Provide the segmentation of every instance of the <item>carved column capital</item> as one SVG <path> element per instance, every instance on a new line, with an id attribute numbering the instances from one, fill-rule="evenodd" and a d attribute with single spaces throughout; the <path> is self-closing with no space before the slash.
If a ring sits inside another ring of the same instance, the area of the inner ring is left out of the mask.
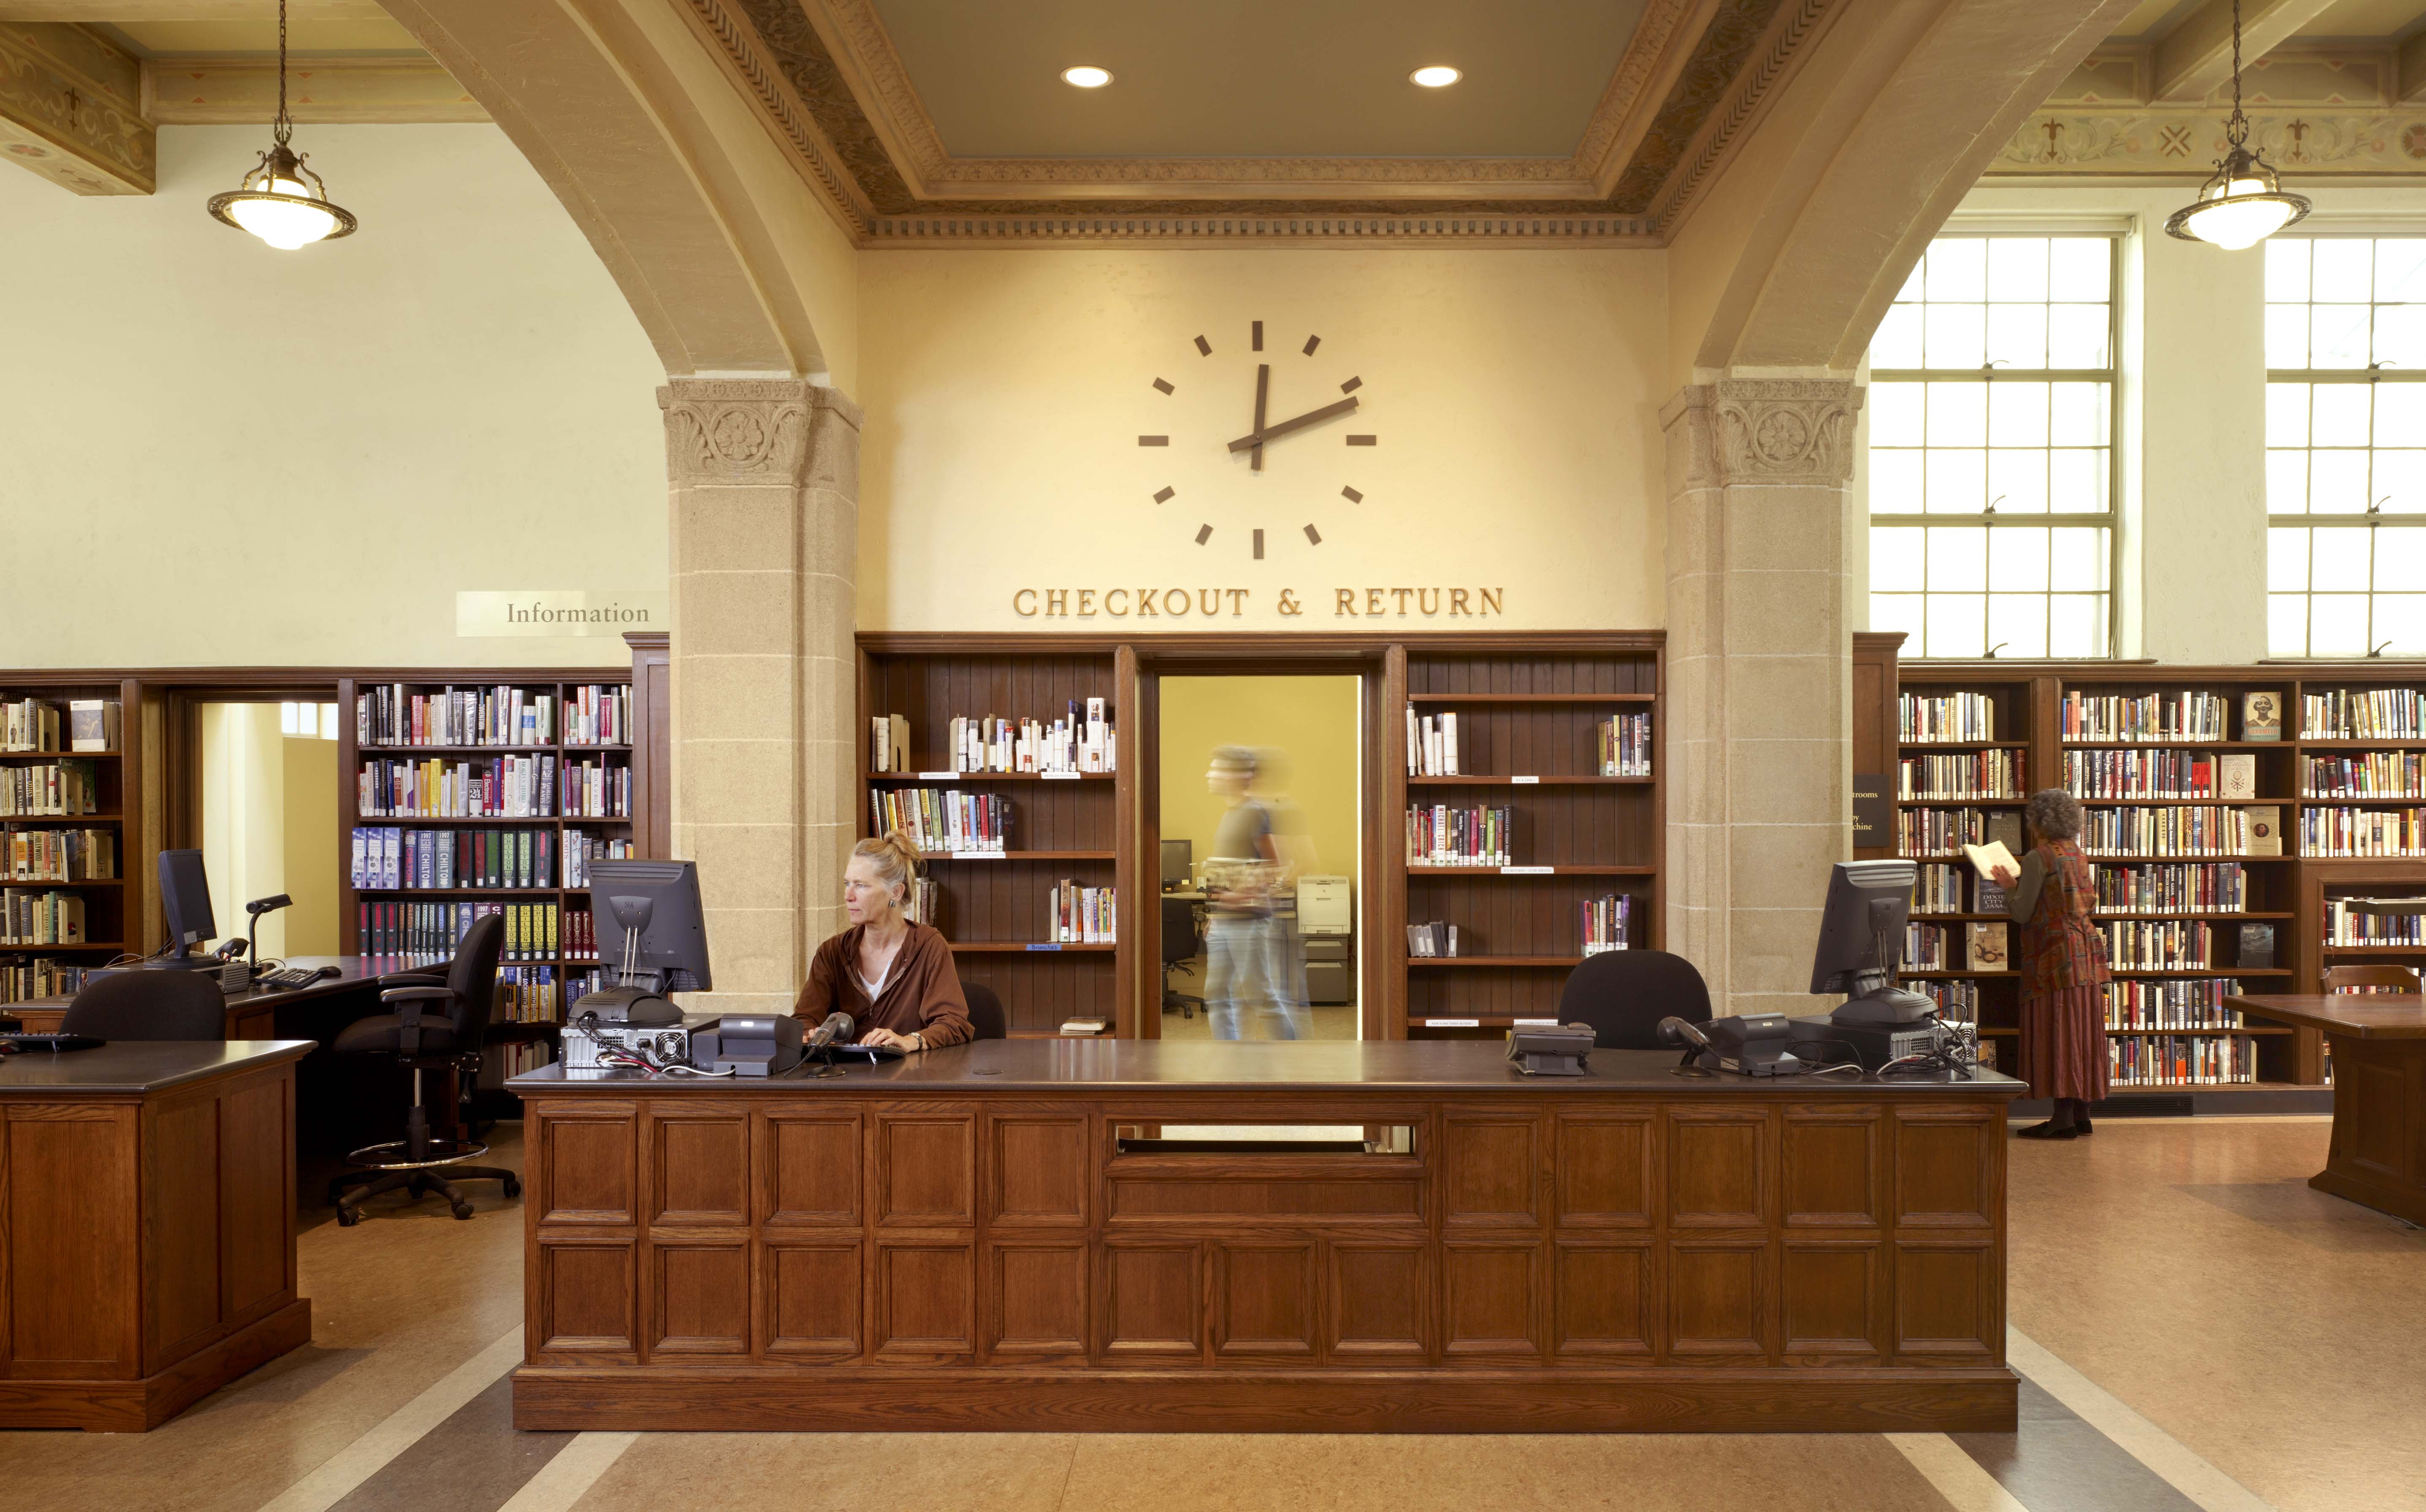
<path id="1" fill-rule="evenodd" d="M 795 379 L 719 379 L 673 378 L 657 394 L 666 418 L 669 476 L 675 486 L 712 484 L 777 484 L 799 487 L 807 483 L 816 430 L 837 424 L 856 433 L 863 418 L 859 407 L 835 389 Z"/>
<path id="2" fill-rule="evenodd" d="M 1849 379 L 1807 378 L 1721 378 L 1711 385 L 1709 405 L 1717 423 L 1716 462 L 1724 483 L 1775 483 L 1843 487 L 1851 481 L 1855 416 L 1863 398 L 1862 386 Z"/>

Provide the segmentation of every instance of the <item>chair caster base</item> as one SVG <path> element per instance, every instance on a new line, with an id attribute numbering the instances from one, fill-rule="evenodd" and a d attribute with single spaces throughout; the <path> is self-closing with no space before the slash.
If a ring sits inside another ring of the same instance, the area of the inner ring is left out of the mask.
<path id="1" fill-rule="evenodd" d="M 362 1214 L 358 1211 L 340 1208 L 337 1213 L 337 1221 L 341 1227 L 357 1227 L 362 1221 Z"/>

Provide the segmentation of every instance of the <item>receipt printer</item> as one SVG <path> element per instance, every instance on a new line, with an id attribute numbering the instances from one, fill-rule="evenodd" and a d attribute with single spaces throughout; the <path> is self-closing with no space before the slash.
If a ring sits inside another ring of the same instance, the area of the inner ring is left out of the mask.
<path id="1" fill-rule="evenodd" d="M 1581 1076 L 1587 1073 L 1588 1056 L 1595 1042 L 1595 1033 L 1588 1024 L 1576 1023 L 1563 1025 L 1546 1024 L 1512 1029 L 1507 1037 L 1506 1058 L 1525 1075 Z"/>
<path id="2" fill-rule="evenodd" d="M 740 1078 L 763 1078 L 791 1070 L 802 1060 L 802 1021 L 792 1015 L 726 1015 L 691 1037 L 692 1062 L 703 1070 L 717 1073 L 729 1070 Z"/>
<path id="3" fill-rule="evenodd" d="M 1807 1069 L 1804 1062 L 1787 1051 L 1787 1042 L 1797 1034 L 1789 1020 L 1780 1013 L 1721 1016 L 1701 1025 L 1711 1047 L 1703 1054 L 1703 1065 L 1753 1076 L 1796 1074 Z"/>

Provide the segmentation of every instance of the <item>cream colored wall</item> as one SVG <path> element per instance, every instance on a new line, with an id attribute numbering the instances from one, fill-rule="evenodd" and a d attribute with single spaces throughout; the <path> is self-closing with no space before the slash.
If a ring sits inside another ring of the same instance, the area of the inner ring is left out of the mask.
<path id="1" fill-rule="evenodd" d="M 1163 839 L 1189 839 L 1197 862 L 1206 859 L 1228 800 L 1207 792 L 1205 777 L 1210 753 L 1218 746 L 1237 745 L 1286 753 L 1286 787 L 1260 780 L 1255 790 L 1268 795 L 1284 790 L 1300 811 L 1316 851 L 1315 873 L 1350 876 L 1354 895 L 1359 897 L 1359 679 L 1350 676 L 1281 676 L 1277 677 L 1165 677 L 1160 684 L 1160 833 Z"/>
<path id="2" fill-rule="evenodd" d="M 1665 263 L 1660 252 L 1581 250 L 1110 250 L 886 252 L 861 260 L 863 403 L 860 623 L 863 629 L 1176 631 L 1655 627 L 1664 622 L 1662 458 L 1656 411 L 1673 390 L 1662 381 Z M 1260 475 L 1225 443 L 1252 428 L 1256 356 L 1247 348 L 1252 320 L 1266 322 L 1273 420 L 1337 400 L 1345 378 L 1362 378 L 1355 416 L 1273 442 Z M 1505 617 L 1451 619 L 1445 594 L 1431 618 L 1386 594 L 1383 619 L 1338 615 L 1337 588 L 1398 587 L 1501 588 Z M 1024 617 L 1012 607 L 1017 588 L 1127 589 L 1116 612 Z M 1249 588 L 1214 619 L 1136 616 L 1135 591 Z M 1252 560 L 1248 531 L 1267 529 L 1267 559 Z M 1379 436 L 1372 449 L 1344 445 L 1350 431 Z M 1140 447 L 1140 434 L 1169 434 L 1170 447 Z M 1304 612 L 1280 609 L 1285 587 Z"/>
<path id="3" fill-rule="evenodd" d="M 664 374 L 623 297 L 553 195 L 492 125 L 306 126 L 297 139 L 363 226 L 353 237 L 286 254 L 208 218 L 204 200 L 234 183 L 267 139 L 260 127 L 171 127 L 159 132 L 160 188 L 154 197 L 77 198 L 26 173 L 0 173 L 0 281 L 11 291 L 0 350 L 0 500 L 12 565 L 0 615 L 0 663 L 21 666 L 291 665 L 623 665 L 629 655 L 618 638 L 457 638 L 453 597 L 459 588 L 664 589 L 668 571 L 663 438 L 654 393 Z"/>
<path id="4" fill-rule="evenodd" d="M 339 748 L 335 739 L 283 738 L 282 809 L 283 874 L 278 889 L 293 896 L 293 906 L 275 916 L 283 925 L 285 952 L 294 955 L 335 955 L 340 947 L 337 892 Z"/>
<path id="5" fill-rule="evenodd" d="M 284 831 L 285 748 L 277 703 L 209 703 L 202 709 L 202 853 L 214 916 L 220 940 L 245 935 L 247 920 L 242 908 L 247 901 L 286 890 L 287 852 Z M 264 957 L 281 957 L 287 953 L 287 924 L 283 911 L 264 916 L 256 941 Z"/>

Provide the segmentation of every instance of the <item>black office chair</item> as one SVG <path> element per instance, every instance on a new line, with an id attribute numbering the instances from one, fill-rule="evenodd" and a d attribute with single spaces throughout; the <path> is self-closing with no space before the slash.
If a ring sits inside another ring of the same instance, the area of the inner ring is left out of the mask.
<path id="1" fill-rule="evenodd" d="M 1191 960 L 1202 951 L 1203 945 L 1192 899 L 1163 897 L 1161 901 L 1161 962 L 1164 978 L 1161 1010 L 1167 1013 L 1176 1008 L 1189 1020 L 1205 1005 L 1201 997 L 1180 993 L 1170 985 L 1171 973 L 1192 971 Z"/>
<path id="2" fill-rule="evenodd" d="M 1654 950 L 1626 949 L 1604 952 L 1589 957 L 1572 971 L 1562 987 L 1558 1012 L 1561 1023 L 1588 1023 L 1594 1031 L 1596 1048 L 1658 1050 L 1664 1048 L 1655 1033 L 1658 1021 L 1671 1015 L 1697 1024 L 1712 1017 L 1706 983 L 1692 963 L 1679 956 Z"/>
<path id="3" fill-rule="evenodd" d="M 981 984 L 963 982 L 962 987 L 967 1007 L 973 1040 L 1002 1039 L 1007 1037 L 1007 1022 L 1003 1006 L 997 994 L 990 988 Z"/>
<path id="4" fill-rule="evenodd" d="M 477 1075 L 494 995 L 504 928 L 502 915 L 479 917 L 462 937 L 443 982 L 426 973 L 402 973 L 380 978 L 380 1001 L 394 1011 L 360 1020 L 340 1032 L 331 1048 L 339 1054 L 392 1055 L 413 1071 L 413 1095 L 405 1139 L 354 1150 L 347 1159 L 354 1166 L 331 1182 L 329 1192 L 342 1226 L 359 1224 L 362 1205 L 372 1196 L 402 1188 L 416 1198 L 433 1190 L 447 1198 L 457 1219 L 470 1219 L 475 1210 L 454 1183 L 471 1180 L 498 1180 L 508 1198 L 519 1197 L 522 1183 L 512 1171 L 461 1164 L 486 1153 L 489 1147 L 461 1139 L 432 1138 L 424 1092 L 424 1072 L 452 1070 L 464 1078 Z"/>
<path id="5" fill-rule="evenodd" d="M 113 1040 L 225 1041 L 227 1012 L 216 972 L 190 968 L 117 972 L 91 980 L 77 992 L 63 1016 L 60 1032 Z"/>

